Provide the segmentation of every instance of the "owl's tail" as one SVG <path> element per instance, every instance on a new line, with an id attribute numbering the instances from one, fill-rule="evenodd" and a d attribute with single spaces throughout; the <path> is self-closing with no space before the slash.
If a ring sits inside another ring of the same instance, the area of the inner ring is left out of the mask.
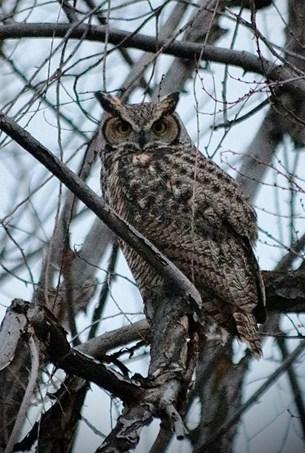
<path id="1" fill-rule="evenodd" d="M 256 358 L 259 359 L 262 355 L 262 351 L 261 340 L 258 334 L 256 321 L 255 317 L 252 313 L 248 313 L 239 311 L 233 313 L 233 316 L 236 323 L 236 326 L 239 338 L 248 345 L 249 348 Z"/>

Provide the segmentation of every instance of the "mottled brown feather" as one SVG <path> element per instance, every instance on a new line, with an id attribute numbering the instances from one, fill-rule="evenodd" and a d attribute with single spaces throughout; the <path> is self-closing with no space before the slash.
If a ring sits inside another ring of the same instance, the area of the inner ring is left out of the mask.
<path id="1" fill-rule="evenodd" d="M 225 332 L 238 335 L 257 356 L 261 356 L 261 344 L 257 330 L 257 320 L 253 313 L 260 313 L 260 323 L 264 317 L 264 290 L 257 263 L 251 247 L 257 236 L 256 215 L 247 198 L 235 181 L 214 163 L 206 158 L 182 134 L 172 143 L 148 142 L 141 148 L 137 143 L 125 141 L 114 145 L 106 145 L 102 152 L 102 191 L 107 201 L 115 210 L 153 243 L 181 269 L 194 283 L 202 295 L 203 303 L 203 315 L 210 321 L 211 329 L 207 334 L 221 335 Z M 149 299 L 151 291 L 162 285 L 162 279 L 139 255 L 122 241 L 122 249 L 144 299 Z M 153 124 L 153 116 L 156 109 L 156 117 L 160 118 L 160 105 L 150 103 L 136 106 L 124 106 L 124 121 L 130 109 L 130 122 L 131 126 L 137 119 L 143 130 L 146 123 Z M 175 120 L 179 121 L 177 115 L 173 114 Z M 178 129 L 184 131 L 181 123 Z"/>

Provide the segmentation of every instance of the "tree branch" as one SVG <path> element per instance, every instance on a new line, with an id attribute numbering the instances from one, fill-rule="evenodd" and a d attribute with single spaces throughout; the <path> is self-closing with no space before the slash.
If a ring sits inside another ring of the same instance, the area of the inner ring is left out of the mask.
<path id="1" fill-rule="evenodd" d="M 16 418 L 14 426 L 11 432 L 9 440 L 3 453 L 11 453 L 16 442 L 19 436 L 21 431 L 28 411 L 31 405 L 31 400 L 33 396 L 39 374 L 39 354 L 38 349 L 33 337 L 30 337 L 28 341 L 29 345 L 31 360 L 31 369 L 30 374 L 25 393 Z"/>
<path id="2" fill-rule="evenodd" d="M 303 269 L 289 272 L 263 271 L 263 277 L 266 289 L 267 308 L 268 312 L 277 313 L 299 313 L 304 312 L 305 304 L 305 273 Z"/>
<path id="3" fill-rule="evenodd" d="M 261 56 L 257 56 L 245 51 L 240 51 L 207 45 L 198 44 L 186 41 L 182 42 L 171 40 L 157 40 L 153 37 L 142 34 L 136 34 L 120 30 L 106 26 L 96 26 L 85 24 L 81 24 L 77 25 L 73 24 L 33 23 L 13 23 L 15 24 L 0 25 L 0 40 L 11 39 L 18 39 L 27 37 L 32 38 L 57 38 L 78 39 L 101 42 L 105 41 L 106 37 L 109 43 L 120 47 L 129 47 L 153 53 L 159 52 L 193 61 L 199 58 L 204 60 L 226 64 L 239 67 L 245 70 L 263 75 L 267 79 L 278 82 L 280 86 L 305 93 L 305 82 L 301 76 L 285 66 L 277 65 Z"/>
<path id="4" fill-rule="evenodd" d="M 102 334 L 85 342 L 80 345 L 76 347 L 76 349 L 97 359 L 103 357 L 109 350 L 117 347 L 124 346 L 131 342 L 139 340 L 148 339 L 150 336 L 150 328 L 148 323 L 144 318 L 143 320 L 136 322 L 131 325 L 125 326 L 119 328 Z"/>
<path id="5" fill-rule="evenodd" d="M 50 311 L 40 306 L 33 314 L 30 321 L 38 338 L 43 344 L 48 358 L 58 367 L 62 369 L 68 374 L 73 374 L 91 382 L 95 383 L 119 398 L 126 403 L 133 404 L 142 399 L 143 395 L 142 389 L 134 383 L 128 379 L 124 378 L 121 374 L 109 369 L 100 362 L 70 347 L 66 337 L 66 333 L 54 317 Z"/>
<path id="6" fill-rule="evenodd" d="M 85 204 L 119 236 L 121 237 L 131 246 L 161 274 L 183 292 L 188 300 L 195 302 L 194 308 L 201 306 L 201 299 L 199 293 L 179 269 L 175 266 L 139 233 L 131 226 L 112 211 L 85 183 L 32 136 L 15 122 L 3 114 L 0 114 L 0 128 L 5 132 L 38 160 L 56 176 Z M 289 273 L 265 273 L 264 278 L 267 289 L 268 307 L 271 311 L 296 312 L 304 310 L 304 271 L 297 271 Z"/>
<path id="7" fill-rule="evenodd" d="M 71 373 L 80 374 L 84 378 L 97 383 L 131 404 L 127 412 L 122 414 L 117 426 L 104 443 L 100 451 L 107 451 L 108 446 L 112 448 L 112 441 L 115 437 L 115 433 L 119 432 L 124 438 L 124 448 L 129 449 L 128 443 L 130 438 L 126 432 L 126 427 L 131 427 L 132 434 L 136 439 L 139 428 L 150 422 L 152 415 L 169 412 L 171 407 L 177 407 L 178 396 L 183 392 L 181 376 L 188 372 L 188 366 L 192 356 L 188 350 L 189 326 L 187 315 L 198 309 L 200 305 L 200 298 L 193 286 L 175 266 L 168 261 L 160 252 L 135 230 L 115 214 L 87 185 L 26 131 L 4 115 L 0 113 L 0 128 L 27 150 L 56 176 L 117 234 L 138 251 L 166 280 L 171 282 L 176 290 L 180 289 L 180 302 L 178 305 L 176 294 L 164 298 L 165 302 L 161 310 L 168 310 L 168 304 L 172 307 L 176 304 L 179 308 L 174 321 L 172 311 L 165 316 L 160 312 L 153 332 L 152 357 L 150 368 L 151 375 L 157 374 L 157 379 L 154 384 L 154 389 L 149 393 L 145 392 L 145 396 L 138 408 L 139 412 L 132 410 L 135 399 L 133 392 L 143 390 L 111 372 L 106 367 L 91 360 L 76 351 L 71 349 L 61 331 L 49 321 L 46 328 L 44 321 L 41 325 L 39 320 L 34 321 L 37 333 L 43 341 L 46 330 L 48 334 L 47 351 L 54 363 Z M 180 420 L 175 417 L 174 423 L 178 428 L 178 436 L 182 433 Z M 298 276 L 300 280 L 300 287 L 304 280 L 303 273 L 299 272 Z M 285 283 L 282 279 L 284 274 L 278 274 L 278 282 Z M 177 369 L 173 369 L 173 365 L 179 363 L 183 364 Z M 125 393 L 126 388 L 131 389 L 129 395 Z M 166 344 L 166 337 L 170 340 L 170 344 Z M 291 286 L 288 291 L 293 291 L 295 287 Z M 186 304 L 181 301 L 192 302 L 196 303 Z M 165 365 L 169 374 L 164 373 Z M 137 398 L 143 397 L 141 392 Z M 295 279 L 296 274 L 290 273 Z M 168 300 L 172 303 L 167 304 Z"/>
<path id="8" fill-rule="evenodd" d="M 121 218 L 99 197 L 85 184 L 83 180 L 76 175 L 45 147 L 13 120 L 0 112 L 0 129 L 2 130 L 38 160 L 61 181 L 90 209 L 113 231 L 124 240 L 155 268 L 157 272 L 164 276 L 169 281 L 174 284 L 175 288 L 185 294 L 185 299 L 194 304 L 193 308 L 196 312 L 196 308 L 201 307 L 201 298 L 199 293 L 193 285 L 177 267 L 172 263 L 153 245 L 134 228 Z"/>
<path id="9" fill-rule="evenodd" d="M 242 415 L 257 401 L 259 397 L 269 389 L 277 380 L 292 364 L 300 355 L 304 351 L 305 347 L 305 341 L 302 341 L 294 350 L 291 354 L 289 354 L 279 367 L 271 374 L 269 376 L 264 383 L 242 406 L 234 415 L 233 417 L 223 424 L 221 428 L 215 432 L 215 433 L 208 441 L 198 447 L 193 451 L 198 453 L 206 450 L 207 447 L 225 433 L 232 426 L 239 421 Z"/>

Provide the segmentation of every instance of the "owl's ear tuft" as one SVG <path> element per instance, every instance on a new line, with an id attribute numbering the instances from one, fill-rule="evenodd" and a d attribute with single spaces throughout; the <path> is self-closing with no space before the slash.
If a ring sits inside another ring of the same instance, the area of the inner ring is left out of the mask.
<path id="1" fill-rule="evenodd" d="M 98 100 L 102 107 L 105 111 L 114 115 L 118 115 L 119 111 L 121 110 L 122 104 L 119 98 L 116 97 L 100 91 L 99 92 L 95 92 L 95 96 Z"/>
<path id="2" fill-rule="evenodd" d="M 163 111 L 163 113 L 164 115 L 173 113 L 176 107 L 179 100 L 179 92 L 173 92 L 164 97 L 160 100 L 160 105 Z"/>

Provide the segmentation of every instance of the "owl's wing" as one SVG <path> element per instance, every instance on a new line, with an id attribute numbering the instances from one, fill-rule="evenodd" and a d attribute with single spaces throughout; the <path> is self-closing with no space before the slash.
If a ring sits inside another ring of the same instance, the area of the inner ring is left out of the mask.
<path id="1" fill-rule="evenodd" d="M 196 187 L 195 196 L 196 207 L 200 213 L 213 228 L 217 227 L 220 228 L 225 224 L 229 225 L 237 234 L 247 238 L 252 243 L 257 239 L 256 217 L 256 213 L 249 201 L 247 196 L 241 189 L 238 183 L 213 162 L 203 158 L 199 158 L 198 171 L 195 183 Z"/>
<path id="2" fill-rule="evenodd" d="M 196 225 L 198 229 L 203 228 L 203 235 L 210 231 L 221 231 L 228 235 L 234 236 L 249 264 L 251 268 L 256 282 L 258 298 L 258 302 L 253 312 L 258 322 L 263 323 L 266 317 L 265 310 L 265 293 L 264 286 L 258 264 L 252 248 L 257 236 L 256 221 L 256 214 L 247 197 L 242 191 L 239 185 L 230 176 L 225 173 L 214 163 L 205 159 L 198 167 L 198 175 L 195 199 Z"/>
<path id="3" fill-rule="evenodd" d="M 256 257 L 253 251 L 252 245 L 247 237 L 238 234 L 238 240 L 241 246 L 244 250 L 247 257 L 247 260 L 252 268 L 256 283 L 258 297 L 257 300 L 257 304 L 254 309 L 253 312 L 258 323 L 264 323 L 266 320 L 266 300 L 264 283 L 262 277 Z M 231 234 L 237 236 L 236 231 L 231 229 L 229 225 L 228 227 L 229 231 L 231 230 Z"/>

